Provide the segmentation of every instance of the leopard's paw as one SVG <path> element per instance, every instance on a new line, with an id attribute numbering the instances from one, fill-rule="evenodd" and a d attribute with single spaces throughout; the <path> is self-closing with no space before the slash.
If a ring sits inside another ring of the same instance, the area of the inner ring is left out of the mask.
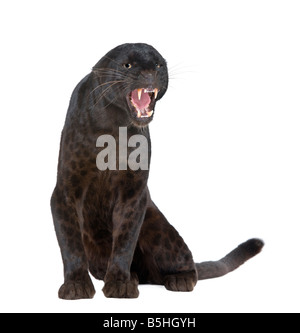
<path id="1" fill-rule="evenodd" d="M 181 273 L 175 274 L 165 276 L 164 281 L 165 288 L 171 291 L 184 291 L 182 292 L 192 291 L 197 282 L 197 276 L 195 272 L 185 272 Z"/>
<path id="2" fill-rule="evenodd" d="M 63 299 L 72 300 L 89 298 L 93 298 L 95 291 L 93 284 L 89 276 L 86 277 L 86 278 L 78 280 L 67 280 L 60 288 L 58 292 L 58 294 L 59 298 Z"/>
<path id="3" fill-rule="evenodd" d="M 138 280 L 135 278 L 131 278 L 131 280 L 127 281 L 106 281 L 104 286 L 102 290 L 103 290 L 104 295 L 109 298 L 136 298 L 139 296 L 138 285 Z"/>

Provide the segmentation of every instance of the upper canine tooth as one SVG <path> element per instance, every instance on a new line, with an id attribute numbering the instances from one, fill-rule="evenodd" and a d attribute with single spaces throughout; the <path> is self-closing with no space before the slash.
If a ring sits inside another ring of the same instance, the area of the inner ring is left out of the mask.
<path id="1" fill-rule="evenodd" d="M 154 90 L 154 98 L 156 99 L 158 94 L 158 90 L 156 87 Z"/>
<path id="2" fill-rule="evenodd" d="M 141 100 L 142 90 L 142 88 L 138 89 L 137 88 L 138 94 L 138 99 Z"/>

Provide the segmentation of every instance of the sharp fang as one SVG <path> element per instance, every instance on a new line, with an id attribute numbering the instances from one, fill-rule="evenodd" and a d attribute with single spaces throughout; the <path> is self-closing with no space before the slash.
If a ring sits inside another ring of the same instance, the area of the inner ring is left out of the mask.
<path id="1" fill-rule="evenodd" d="M 138 89 L 137 88 L 138 94 L 138 99 L 141 100 L 142 90 L 142 88 Z"/>
<path id="2" fill-rule="evenodd" d="M 137 117 L 140 118 L 141 118 L 141 111 L 139 109 L 135 109 L 137 110 Z"/>
<path id="3" fill-rule="evenodd" d="M 153 110 L 151 111 L 146 112 L 148 117 L 151 117 L 153 113 Z"/>
<path id="4" fill-rule="evenodd" d="M 156 99 L 158 94 L 158 90 L 156 87 L 154 90 L 154 98 Z M 152 112 L 153 112 L 153 111 L 152 110 Z"/>

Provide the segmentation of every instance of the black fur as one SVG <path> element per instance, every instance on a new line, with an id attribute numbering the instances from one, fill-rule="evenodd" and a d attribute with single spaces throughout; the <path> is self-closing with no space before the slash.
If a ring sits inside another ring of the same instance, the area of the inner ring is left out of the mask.
<path id="1" fill-rule="evenodd" d="M 127 170 L 100 170 L 95 163 L 101 148 L 96 147 L 97 138 L 102 135 L 110 135 L 115 138 L 117 151 L 120 147 L 119 128 L 126 128 L 128 137 L 135 135 L 142 135 L 148 144 L 146 155 L 149 167 L 151 155 L 151 147 L 148 124 L 155 116 L 155 104 L 166 92 L 168 85 L 168 73 L 166 61 L 152 46 L 140 43 L 120 45 L 106 54 L 94 67 L 92 71 L 77 86 L 72 95 L 64 127 L 62 132 L 58 165 L 57 182 L 51 200 L 51 205 L 54 223 L 64 265 L 64 282 L 59 291 L 59 297 L 66 299 L 91 298 L 95 292 L 88 271 L 96 277 L 105 281 L 103 291 L 106 297 L 126 297 L 130 298 L 138 296 L 138 283 L 164 284 L 167 289 L 175 291 L 192 291 L 198 279 L 217 277 L 231 271 L 260 251 L 263 245 L 262 241 L 254 239 L 247 241 L 218 262 L 195 264 L 190 251 L 178 233 L 168 222 L 151 199 L 147 185 L 149 168 L 134 170 L 130 169 L 126 162 Z M 133 102 L 140 103 L 134 95 L 142 88 L 148 102 L 138 111 Z M 115 157 L 117 166 L 124 162 L 119 155 Z M 134 151 L 134 147 L 128 147 L 126 158 Z"/>

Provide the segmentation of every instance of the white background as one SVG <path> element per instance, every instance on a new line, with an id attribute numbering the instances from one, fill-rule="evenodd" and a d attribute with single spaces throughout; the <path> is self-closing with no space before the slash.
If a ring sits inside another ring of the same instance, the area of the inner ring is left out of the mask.
<path id="1" fill-rule="evenodd" d="M 298 1 L 161 1 L 28 1 L 2 1 L 0 7 L 1 58 L 0 65 L 0 108 L 1 161 L 0 312 L 296 312 L 300 310 L 299 212 L 300 189 L 300 7 Z M 170 70 L 170 87 L 164 98 L 157 104 L 155 118 L 150 126 L 153 152 L 149 185 L 153 199 L 189 245 L 196 261 L 219 259 L 237 245 L 251 237 L 260 237 L 266 242 L 263 252 L 231 274 L 221 278 L 199 282 L 192 293 L 173 293 L 160 286 L 140 286 L 140 297 L 133 300 L 106 299 L 102 293 L 103 281 L 93 280 L 97 292 L 93 300 L 65 301 L 58 299 L 57 292 L 63 280 L 63 268 L 50 213 L 50 196 L 55 184 L 60 135 L 72 89 L 104 54 L 114 47 L 125 42 L 145 42 L 151 44 L 167 59 Z"/>

